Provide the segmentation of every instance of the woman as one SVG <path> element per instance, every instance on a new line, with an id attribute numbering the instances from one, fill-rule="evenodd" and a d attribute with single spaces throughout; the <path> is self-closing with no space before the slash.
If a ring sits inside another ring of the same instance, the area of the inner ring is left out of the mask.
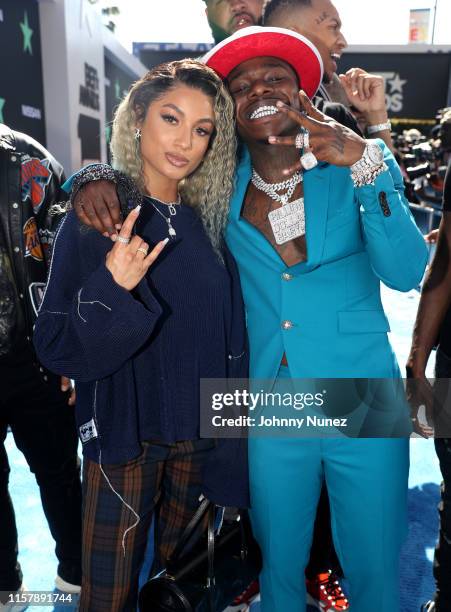
<path id="1" fill-rule="evenodd" d="M 68 213 L 55 242 L 51 272 L 35 330 L 35 346 L 42 362 L 51 370 L 74 378 L 77 385 L 77 419 L 84 455 L 83 578 L 80 610 L 132 610 L 136 608 L 138 580 L 152 517 L 156 511 L 156 567 L 162 567 L 197 507 L 201 493 L 220 505 L 247 505 L 247 470 L 245 441 L 234 440 L 218 442 L 199 438 L 199 390 L 201 377 L 246 376 L 245 328 L 239 282 L 235 265 L 222 240 L 232 186 L 235 160 L 234 112 L 231 100 L 216 73 L 197 62 L 188 60 L 160 65 L 135 84 L 116 112 L 111 145 L 118 184 L 127 208 L 131 209 L 112 249 L 110 240 L 80 224 L 73 210 Z M 77 178 L 75 190 L 92 177 L 105 178 L 99 167 L 89 168 Z"/>

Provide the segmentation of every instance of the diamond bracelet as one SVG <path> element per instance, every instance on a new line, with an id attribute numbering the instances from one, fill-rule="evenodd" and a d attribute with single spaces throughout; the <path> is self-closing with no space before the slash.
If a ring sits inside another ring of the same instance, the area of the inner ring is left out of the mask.
<path id="1" fill-rule="evenodd" d="M 378 165 L 370 167 L 364 170 L 355 171 L 351 171 L 351 177 L 353 181 L 355 187 L 361 187 L 367 185 L 375 185 L 375 179 L 382 173 L 388 169 L 388 166 L 384 162 Z"/>

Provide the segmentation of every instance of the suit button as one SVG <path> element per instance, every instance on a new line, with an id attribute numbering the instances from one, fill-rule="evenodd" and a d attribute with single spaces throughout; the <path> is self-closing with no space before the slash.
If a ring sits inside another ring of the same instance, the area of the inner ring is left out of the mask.
<path id="1" fill-rule="evenodd" d="M 293 279 L 293 275 L 290 274 L 286 272 L 285 271 L 282 275 L 282 279 L 285 281 L 289 281 Z"/>
<path id="2" fill-rule="evenodd" d="M 11 156 L 11 161 L 14 162 L 17 160 L 17 157 L 14 155 Z"/>
<path id="3" fill-rule="evenodd" d="M 15 201 L 12 205 L 13 208 L 16 209 L 19 207 L 18 203 L 16 202 Z"/>
<path id="4" fill-rule="evenodd" d="M 294 325 L 291 321 L 287 320 L 284 320 L 281 325 L 284 330 L 288 330 L 292 328 Z"/>
<path id="5" fill-rule="evenodd" d="M 14 252 L 16 252 L 16 253 L 20 252 L 20 248 L 16 246 L 15 248 L 14 246 Z"/>

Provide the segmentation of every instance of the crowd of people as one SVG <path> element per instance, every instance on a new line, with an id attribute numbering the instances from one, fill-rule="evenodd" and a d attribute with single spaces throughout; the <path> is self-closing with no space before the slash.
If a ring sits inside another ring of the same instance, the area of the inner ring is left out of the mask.
<path id="1" fill-rule="evenodd" d="M 134 84 L 116 110 L 111 139 L 112 166 L 97 163 L 79 171 L 68 182 L 54 157 L 31 138 L 0 125 L 0 373 L 5 391 L 0 401 L 1 455 L 0 592 L 19 593 L 26 590 L 18 559 L 18 536 L 8 487 L 9 467 L 4 443 L 9 427 L 37 480 L 58 559 L 57 590 L 77 595 L 82 612 L 137 610 L 138 584 L 152 519 L 155 525 L 152 577 L 162 571 L 204 496 L 219 507 L 247 508 L 264 563 L 259 579 L 230 603 L 241 609 L 260 591 L 262 612 L 300 612 L 310 601 L 324 611 L 399 612 L 399 555 L 406 533 L 410 432 L 418 427 L 416 413 L 403 424 L 403 433 L 390 437 L 256 436 L 212 439 L 200 437 L 201 379 L 267 379 L 275 391 L 295 379 L 401 379 L 401 373 L 386 334 L 390 328 L 380 300 L 380 282 L 403 292 L 419 287 L 429 258 L 426 243 L 411 214 L 402 174 L 395 158 L 382 78 L 357 67 L 337 77 L 338 62 L 346 46 L 340 16 L 330 0 L 206 0 L 206 12 L 216 44 L 201 60 L 182 60 L 159 65 Z M 417 383 L 413 404 L 425 403 L 435 393 L 425 375 L 428 357 L 438 343 L 436 378 L 449 378 L 451 354 L 449 325 L 451 172 L 447 172 L 436 254 L 423 287 L 406 374 Z M 434 567 L 437 592 L 422 608 L 426 612 L 450 609 L 451 533 L 449 437 L 435 440 L 443 477 L 440 536 Z M 384 417 L 395 424 L 400 417 L 388 396 Z M 77 454 L 78 439 L 83 449 L 83 476 Z M 344 593 L 339 579 L 345 576 L 349 590 Z"/>

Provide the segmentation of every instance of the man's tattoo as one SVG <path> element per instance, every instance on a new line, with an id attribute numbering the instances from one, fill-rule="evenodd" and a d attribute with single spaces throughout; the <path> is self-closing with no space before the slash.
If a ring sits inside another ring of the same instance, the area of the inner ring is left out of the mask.
<path id="1" fill-rule="evenodd" d="M 316 25 L 319 25 L 325 21 L 328 17 L 328 13 L 325 11 L 323 11 L 321 15 L 317 18 L 315 20 Z"/>

